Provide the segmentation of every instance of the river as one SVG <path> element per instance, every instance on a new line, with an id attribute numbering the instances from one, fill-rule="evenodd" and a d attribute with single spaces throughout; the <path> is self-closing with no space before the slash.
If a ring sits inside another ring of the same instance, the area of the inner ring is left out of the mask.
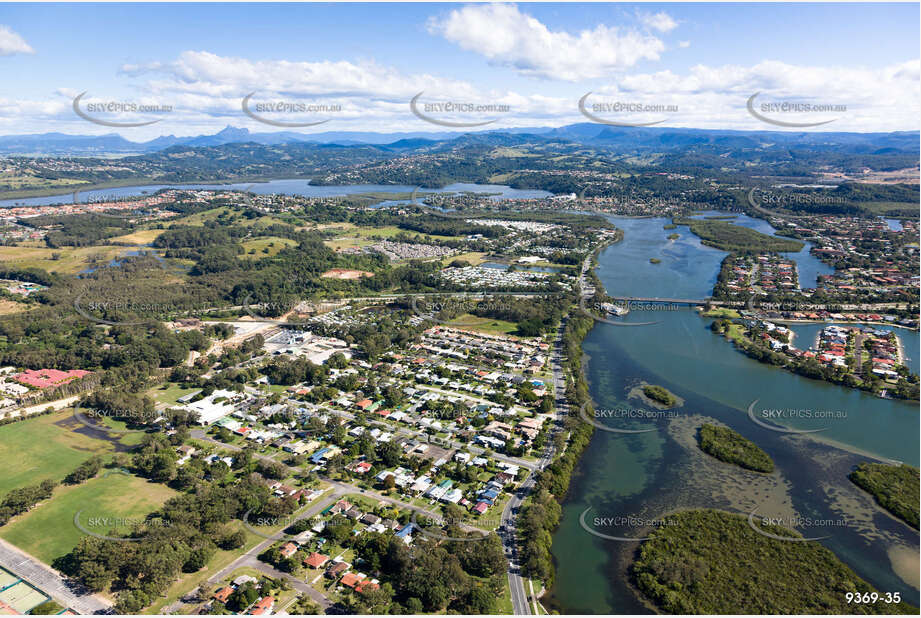
<path id="1" fill-rule="evenodd" d="M 312 185 L 309 179 L 278 179 L 259 183 L 202 184 L 158 184 L 79 191 L 76 202 L 81 203 L 107 201 L 152 194 L 164 189 L 209 190 L 245 190 L 259 195 L 278 194 L 311 197 L 337 197 L 362 193 L 410 193 L 419 187 L 408 185 L 340 185 L 322 186 Z M 487 194 L 494 199 L 511 198 L 538 198 L 553 195 L 547 191 L 516 189 L 503 185 L 489 185 L 465 183 L 455 183 L 439 189 L 420 189 L 420 192 L 453 193 L 470 192 Z M 0 207 L 37 206 L 74 203 L 73 192 L 53 196 L 0 200 Z M 398 199 L 389 203 L 401 203 Z"/>
<path id="2" fill-rule="evenodd" d="M 588 533 L 579 522 L 583 512 L 590 528 L 605 535 L 634 538 L 648 530 L 629 521 L 596 529 L 595 518 L 657 519 L 677 508 L 715 507 L 747 515 L 757 509 L 758 514 L 787 519 L 810 518 L 813 523 L 797 528 L 806 537 L 826 537 L 820 542 L 881 591 L 900 591 L 903 599 L 917 606 L 918 532 L 885 514 L 846 478 L 853 466 L 868 459 L 897 460 L 919 465 L 919 417 L 917 404 L 883 399 L 859 391 L 808 379 L 757 362 L 735 351 L 728 341 L 709 332 L 709 320 L 700 318 L 692 308 L 670 311 L 631 311 L 625 322 L 657 322 L 649 326 L 621 327 L 598 322 L 585 339 L 586 373 L 597 410 L 640 409 L 656 416 L 651 420 L 604 419 L 604 424 L 624 429 L 654 429 L 647 433 L 629 435 L 597 430 L 577 467 L 553 546 L 558 578 L 547 602 L 565 613 L 649 613 L 630 585 L 626 570 L 639 544 L 603 539 Z M 601 252 L 597 272 L 608 293 L 626 296 L 700 298 L 709 296 L 725 252 L 705 246 L 684 227 L 665 231 L 666 219 L 610 218 L 625 234 L 624 239 Z M 696 445 L 695 431 L 707 417 L 729 426 L 760 445 L 775 460 L 776 472 L 762 476 L 724 464 L 701 453 Z M 829 414 L 826 419 L 784 419 L 784 426 L 823 430 L 809 435 L 792 435 L 763 427 L 750 420 L 746 410 L 757 399 L 757 408 L 813 410 Z M 659 413 L 629 394 L 641 382 L 663 385 L 685 401 L 674 419 Z M 799 265 L 802 287 L 814 286 L 814 276 L 828 269 L 804 252 L 792 255 Z M 918 358 L 918 333 L 897 329 L 910 358 Z M 774 230 L 765 222 L 740 216 L 732 221 L 769 233 Z M 682 235 L 675 241 L 666 238 L 673 231 Z"/>

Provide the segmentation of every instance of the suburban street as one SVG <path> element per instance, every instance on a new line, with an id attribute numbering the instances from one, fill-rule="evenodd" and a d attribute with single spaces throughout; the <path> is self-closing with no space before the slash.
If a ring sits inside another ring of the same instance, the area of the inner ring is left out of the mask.
<path id="1" fill-rule="evenodd" d="M 536 469 L 531 471 L 522 484 L 512 496 L 502 513 L 501 519 L 503 527 L 503 540 L 509 563 L 508 578 L 514 615 L 527 615 L 532 613 L 532 607 L 528 602 L 528 596 L 524 586 L 524 579 L 521 574 L 521 566 L 516 537 L 516 528 L 518 512 L 523 501 L 535 486 L 536 474 L 551 462 L 555 453 L 552 438 L 548 442 L 545 452 L 537 463 Z M 559 423 L 568 409 L 565 393 L 565 383 L 562 372 L 562 335 L 566 322 L 565 318 L 561 323 L 554 345 L 554 352 L 551 359 L 551 366 L 553 374 L 555 405 L 555 423 Z"/>
<path id="2" fill-rule="evenodd" d="M 243 567 L 249 567 L 257 569 L 274 578 L 283 578 L 289 581 L 295 589 L 308 595 L 325 610 L 331 606 L 331 602 L 325 596 L 308 584 L 293 576 L 273 568 L 269 565 L 258 560 L 258 556 L 282 537 L 266 539 L 216 573 L 206 582 L 212 588 L 236 570 Z M 316 515 L 352 491 L 345 486 L 343 487 L 335 487 L 332 492 L 297 516 L 294 520 L 308 519 Z M 207 595 L 212 591 L 210 589 L 203 592 Z"/>

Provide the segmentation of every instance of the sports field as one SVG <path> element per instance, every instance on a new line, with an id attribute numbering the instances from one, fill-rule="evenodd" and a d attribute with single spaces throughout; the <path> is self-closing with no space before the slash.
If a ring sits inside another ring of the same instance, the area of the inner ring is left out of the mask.
<path id="1" fill-rule="evenodd" d="M 56 488 L 53 497 L 0 529 L 0 537 L 49 564 L 55 559 L 69 552 L 86 534 L 75 525 L 75 517 L 79 512 L 79 522 L 84 529 L 97 534 L 116 536 L 130 534 L 133 521 L 143 519 L 147 514 L 156 510 L 177 492 L 162 484 L 149 482 L 139 477 L 114 470 L 105 470 L 97 477 L 77 486 L 63 486 Z"/>
<path id="2" fill-rule="evenodd" d="M 62 480 L 81 463 L 95 454 L 114 453 L 116 443 L 79 433 L 85 426 L 74 418 L 72 410 L 68 409 L 51 415 L 41 416 L 0 426 L 0 459 L 3 463 L 3 470 L 0 476 L 0 497 L 12 489 L 36 484 L 45 479 Z M 135 434 L 111 434 L 112 439 L 128 445 Z"/>

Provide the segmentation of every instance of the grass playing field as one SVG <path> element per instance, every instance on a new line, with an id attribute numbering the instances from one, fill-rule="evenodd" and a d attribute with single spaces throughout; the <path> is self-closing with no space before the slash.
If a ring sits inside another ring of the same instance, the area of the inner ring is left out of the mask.
<path id="1" fill-rule="evenodd" d="M 135 476 L 107 469 L 97 477 L 79 485 L 58 487 L 51 499 L 0 528 L 0 537 L 49 564 L 55 559 L 69 552 L 87 534 L 75 525 L 75 514 L 80 513 L 79 522 L 85 529 L 97 534 L 119 536 L 130 533 L 132 521 L 143 519 L 176 493 L 165 485 L 147 481 Z M 123 519 L 121 523 L 104 523 L 100 518 Z"/>
<path id="2" fill-rule="evenodd" d="M 485 332 L 491 334 L 514 334 L 518 329 L 517 324 L 502 320 L 478 317 L 471 314 L 466 313 L 459 316 L 445 325 L 449 326 L 453 326 L 461 329 Z"/>
<path id="3" fill-rule="evenodd" d="M 0 459 L 3 463 L 3 470 L 0 476 L 0 497 L 12 489 L 36 484 L 45 479 L 61 480 L 92 455 L 114 452 L 115 443 L 80 434 L 73 430 L 85 427 L 74 418 L 71 409 L 50 415 L 37 417 L 0 426 Z M 115 440 L 121 437 L 117 434 L 111 434 Z M 124 434 L 131 437 L 135 434 Z"/>

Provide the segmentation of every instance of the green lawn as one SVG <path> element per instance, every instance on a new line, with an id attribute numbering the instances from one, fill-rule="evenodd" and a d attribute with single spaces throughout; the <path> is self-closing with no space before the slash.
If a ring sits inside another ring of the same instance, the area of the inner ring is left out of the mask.
<path id="1" fill-rule="evenodd" d="M 503 335 L 516 333 L 518 329 L 517 324 L 502 320 L 478 317 L 471 314 L 465 313 L 446 324 L 449 326 L 454 326 L 461 329 L 471 330 Z"/>
<path id="2" fill-rule="evenodd" d="M 290 239 L 272 236 L 274 237 L 265 237 L 246 241 L 241 243 L 245 253 L 239 257 L 251 259 L 257 259 L 269 256 L 274 256 L 284 248 L 297 245 L 296 241 Z"/>
<path id="3" fill-rule="evenodd" d="M 110 453 L 114 451 L 114 443 L 82 435 L 75 430 L 83 427 L 70 410 L 64 410 L 51 415 L 41 416 L 0 426 L 0 459 L 3 463 L 3 473 L 0 477 L 0 497 L 12 489 L 36 484 L 45 479 L 61 480 L 92 455 Z M 123 436 L 124 444 L 132 443 L 129 438 Z"/>
<path id="4" fill-rule="evenodd" d="M 178 405 L 178 398 L 201 389 L 189 387 L 174 383 L 168 383 L 152 389 L 147 392 L 150 397 L 159 402 L 169 405 Z"/>
<path id="5" fill-rule="evenodd" d="M 713 308 L 708 311 L 703 311 L 699 314 L 703 317 L 722 318 L 740 318 L 741 316 L 737 310 L 726 308 Z"/>
<path id="6" fill-rule="evenodd" d="M 131 526 L 113 526 L 93 525 L 93 518 L 121 518 L 142 519 L 149 513 L 154 511 L 176 492 L 162 484 L 149 482 L 136 476 L 106 470 L 97 477 L 77 486 L 64 486 L 56 489 L 52 498 L 0 529 L 0 534 L 4 539 L 49 564 L 55 559 L 68 553 L 87 534 L 76 527 L 74 517 L 79 512 L 81 525 L 88 530 L 107 536 L 113 529 L 117 536 L 128 533 Z"/>

